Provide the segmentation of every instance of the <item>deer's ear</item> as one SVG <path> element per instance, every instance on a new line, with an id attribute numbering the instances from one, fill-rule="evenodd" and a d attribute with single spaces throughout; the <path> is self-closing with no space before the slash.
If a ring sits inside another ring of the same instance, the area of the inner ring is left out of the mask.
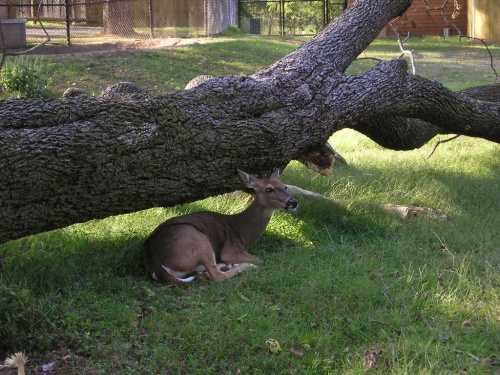
<path id="1" fill-rule="evenodd" d="M 246 185 L 246 186 L 250 188 L 255 189 L 256 185 L 256 181 L 257 182 L 260 180 L 258 178 L 252 175 L 238 169 L 239 170 L 237 170 L 242 180 Z"/>
<path id="2" fill-rule="evenodd" d="M 280 170 L 277 168 L 276 167 L 269 179 L 272 179 L 279 180 L 280 174 Z"/>

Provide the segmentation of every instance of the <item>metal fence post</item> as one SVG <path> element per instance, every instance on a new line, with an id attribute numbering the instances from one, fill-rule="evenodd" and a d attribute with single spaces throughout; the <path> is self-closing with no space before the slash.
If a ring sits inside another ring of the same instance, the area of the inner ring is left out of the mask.
<path id="1" fill-rule="evenodd" d="M 66 20 L 66 27 L 67 45 L 70 46 L 71 44 L 71 39 L 70 20 L 70 16 L 71 6 L 69 3 L 70 0 L 65 0 L 65 4 Z"/>
<path id="2" fill-rule="evenodd" d="M 280 13 L 281 23 L 280 21 L 281 34 L 282 36 L 285 35 L 285 0 L 281 0 L 280 3 Z"/>
<path id="3" fill-rule="evenodd" d="M 330 0 L 325 0 L 323 9 L 324 13 L 324 17 L 323 24 L 326 25 L 328 24 L 330 20 L 329 17 L 329 4 Z"/>
<path id="4" fill-rule="evenodd" d="M 150 37 L 153 38 L 154 38 L 154 20 L 153 18 L 154 14 L 153 9 L 153 5 L 152 0 L 149 0 L 149 10 L 150 28 Z"/>

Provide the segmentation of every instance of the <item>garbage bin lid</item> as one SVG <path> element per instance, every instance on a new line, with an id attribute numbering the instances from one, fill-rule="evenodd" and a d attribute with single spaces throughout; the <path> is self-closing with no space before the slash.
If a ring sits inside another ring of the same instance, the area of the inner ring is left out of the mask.
<path id="1" fill-rule="evenodd" d="M 5 24 L 16 24 L 25 23 L 28 21 L 25 19 L 2 19 L 1 18 L 0 23 Z"/>

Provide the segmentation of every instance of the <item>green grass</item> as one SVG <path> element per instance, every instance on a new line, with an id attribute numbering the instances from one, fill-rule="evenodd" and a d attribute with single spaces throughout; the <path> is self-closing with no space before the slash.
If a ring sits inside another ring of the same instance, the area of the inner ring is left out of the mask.
<path id="1" fill-rule="evenodd" d="M 45 56 L 44 58 L 51 83 L 49 88 L 54 97 L 59 97 L 69 87 L 78 87 L 83 89 L 89 94 L 97 96 L 107 87 L 121 81 L 131 81 L 153 92 L 159 93 L 182 89 L 194 77 L 204 74 L 220 75 L 237 74 L 251 74 L 269 65 L 301 44 L 306 38 L 290 38 L 280 41 L 274 38 L 252 37 L 207 39 L 213 43 L 200 44 L 179 48 L 162 49 L 146 51 L 127 51 L 98 55 L 84 55 Z M 435 37 L 409 39 L 404 48 L 414 50 L 417 61 L 417 72 L 424 77 L 439 81 L 452 90 L 458 90 L 477 85 L 495 82 L 495 75 L 490 66 L 490 57 L 486 49 L 480 44 L 465 41 L 459 42 L 458 38 L 443 39 Z M 394 40 L 381 39 L 374 42 L 360 57 L 370 57 L 387 59 L 400 57 L 399 49 Z M 369 60 L 358 60 L 346 71 L 350 74 L 359 74 L 373 67 L 377 62 Z M 500 46 L 490 47 L 498 71 L 498 60 L 500 56 Z M 0 99 L 9 97 L 8 93 L 0 93 Z"/>
<path id="2" fill-rule="evenodd" d="M 97 56 L 67 56 L 63 58 L 47 57 L 47 64 L 53 75 L 52 88 L 55 96 L 60 96 L 67 87 L 78 87 L 83 89 L 91 95 L 99 95 L 106 87 L 121 81 L 131 81 L 153 92 L 165 92 L 182 89 L 193 78 L 199 75 L 208 74 L 216 76 L 234 74 L 250 74 L 265 67 L 297 47 L 296 43 L 284 43 L 276 41 L 272 41 L 245 39 L 239 40 L 221 39 L 213 43 L 202 44 L 185 47 L 137 52 L 122 52 Z"/>
<path id="3" fill-rule="evenodd" d="M 221 283 L 199 281 L 184 287 L 152 282 L 140 264 L 140 245 L 156 226 L 169 217 L 203 209 L 232 213 L 243 209 L 245 196 L 236 193 L 172 208 L 159 208 L 90 222 L 9 242 L 0 246 L 0 361 L 14 350 L 26 350 L 32 367 L 57 360 L 69 353 L 72 357 L 59 363 L 59 372 L 70 374 L 364 374 L 362 359 L 365 348 L 382 349 L 380 365 L 369 372 L 375 374 L 493 374 L 499 372 L 500 322 L 500 202 L 498 198 L 500 146 L 486 141 L 463 137 L 440 146 L 429 160 L 432 143 L 410 153 L 384 150 L 365 137 L 345 129 L 331 137 L 330 144 L 348 160 L 349 165 L 336 167 L 331 177 L 322 177 L 293 161 L 283 173 L 283 181 L 330 196 L 345 203 L 319 202 L 302 199 L 297 214 L 276 213 L 263 237 L 250 251 L 263 261 L 258 268 Z M 129 76 L 145 78 L 142 85 L 148 88 L 153 76 L 166 83 L 168 73 L 174 89 L 199 74 L 236 74 L 259 69 L 294 47 L 292 43 L 246 39 L 172 50 L 79 59 L 82 64 L 95 64 L 93 69 L 65 73 L 69 80 L 110 85 L 115 77 L 95 75 L 109 66 L 127 70 Z M 363 202 L 390 203 L 441 208 L 453 218 L 446 223 L 419 218 L 407 222 L 358 204 Z M 283 351 L 272 354 L 265 343 L 270 338 L 278 341 Z M 454 75 L 442 77 L 456 87 L 463 85 Z M 76 64 L 60 60 L 60 72 Z M 386 42 L 381 42 L 374 52 L 383 53 Z M 430 48 L 442 41 L 421 42 Z M 165 66 L 172 66 L 173 72 L 165 73 Z M 200 66 L 186 62 L 200 61 Z"/>
<path id="4" fill-rule="evenodd" d="M 438 37 L 418 37 L 409 39 L 404 46 L 406 50 L 413 50 L 416 61 L 416 72 L 423 77 L 440 82 L 451 90 L 456 91 L 470 87 L 495 82 L 495 73 L 491 68 L 489 51 L 480 43 L 468 41 L 464 39 L 460 42 L 458 36 L 445 39 Z M 373 57 L 383 59 L 389 59 L 398 57 L 402 54 L 395 40 L 386 39 L 384 40 L 377 40 L 359 57 Z M 377 63 L 365 60 L 361 60 L 351 65 L 349 73 L 358 73 L 366 70 Z M 499 73 L 500 46 L 489 46 L 497 73 Z M 409 61 L 408 56 L 404 57 Z"/>

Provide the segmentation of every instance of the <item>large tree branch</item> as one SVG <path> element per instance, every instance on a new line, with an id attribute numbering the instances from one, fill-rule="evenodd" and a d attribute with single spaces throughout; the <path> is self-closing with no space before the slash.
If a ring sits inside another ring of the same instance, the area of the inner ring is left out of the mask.
<path id="1" fill-rule="evenodd" d="M 441 134 L 456 133 L 456 129 L 449 131 L 433 124 L 419 119 L 397 116 L 390 117 L 384 116 L 378 117 L 374 116 L 365 122 L 358 123 L 354 129 L 364 134 L 376 142 L 384 147 L 396 150 L 410 150 L 421 147 L 435 136 Z M 459 91 L 459 93 L 469 98 L 477 100 L 496 102 L 500 102 L 500 84 L 490 84 L 487 85 L 469 88 Z"/>
<path id="2" fill-rule="evenodd" d="M 407 74 L 407 64 L 405 60 L 398 59 L 381 63 L 365 75 L 347 77 L 341 96 L 345 96 L 344 92 L 353 93 L 356 87 L 368 87 L 364 91 L 363 100 L 356 100 L 358 117 L 350 127 L 366 134 L 387 147 L 402 149 L 409 148 L 404 141 L 415 142 L 426 142 L 437 134 L 454 133 L 487 139 L 496 142 L 500 142 L 500 99 L 500 85 L 490 85 L 457 93 L 451 91 L 437 82 L 428 80 L 420 76 Z M 337 106 L 333 109 L 340 117 L 349 115 L 352 108 L 341 108 Z M 491 101 L 476 99 L 476 97 L 489 97 Z M 333 100 L 336 104 L 337 97 Z"/>
<path id="3" fill-rule="evenodd" d="M 250 77 L 225 77 L 205 79 L 186 90 L 161 96 L 152 95 L 133 84 L 118 84 L 105 91 L 100 98 L 93 98 L 77 90 L 68 91 L 61 100 L 10 100 L 0 102 L 0 242 L 93 219 L 159 206 L 169 206 L 196 200 L 242 188 L 235 168 L 263 176 L 295 159 L 322 164 L 332 159 L 324 145 L 333 132 L 343 128 L 353 128 L 364 132 L 385 131 L 379 119 L 409 117 L 428 122 L 445 131 L 482 137 L 496 142 L 500 141 L 498 104 L 474 100 L 464 95 L 453 93 L 436 83 L 406 73 L 406 64 L 403 60 L 381 63 L 368 73 L 357 76 L 347 76 L 342 72 L 374 38 L 389 19 L 402 13 L 410 4 L 411 0 L 361 0 L 311 41 L 270 67 Z M 400 130 L 387 129 L 387 133 L 402 134 Z"/>

